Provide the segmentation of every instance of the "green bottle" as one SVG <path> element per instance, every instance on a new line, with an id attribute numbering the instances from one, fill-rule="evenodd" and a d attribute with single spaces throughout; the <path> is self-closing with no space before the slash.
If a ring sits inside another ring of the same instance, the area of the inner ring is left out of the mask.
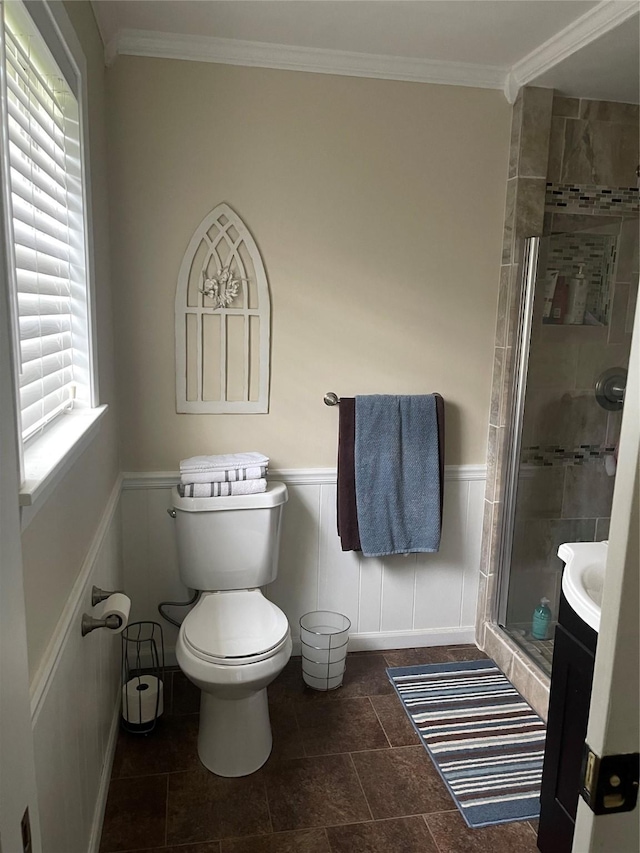
<path id="1" fill-rule="evenodd" d="M 535 609 L 533 614 L 531 634 L 536 639 L 543 640 L 547 639 L 548 630 L 551 619 L 551 611 L 548 606 L 551 601 L 547 598 L 543 597 L 539 606 Z"/>

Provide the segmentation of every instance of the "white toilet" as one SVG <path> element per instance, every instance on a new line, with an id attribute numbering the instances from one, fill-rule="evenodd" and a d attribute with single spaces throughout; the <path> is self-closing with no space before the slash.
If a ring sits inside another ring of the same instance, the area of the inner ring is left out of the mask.
<path id="1" fill-rule="evenodd" d="M 199 601 L 182 623 L 176 647 L 177 662 L 184 673 L 202 691 L 198 744 L 198 753 L 203 765 L 216 774 L 228 777 L 248 775 L 261 767 L 270 755 L 272 743 L 266 687 L 279 675 L 291 656 L 292 646 L 290 628 L 285 614 L 262 594 L 261 587 L 273 581 L 277 574 L 282 509 L 288 497 L 284 483 L 269 482 L 266 492 L 254 495 L 206 498 L 181 498 L 177 489 L 173 489 L 180 575 L 186 586 L 203 592 Z"/>

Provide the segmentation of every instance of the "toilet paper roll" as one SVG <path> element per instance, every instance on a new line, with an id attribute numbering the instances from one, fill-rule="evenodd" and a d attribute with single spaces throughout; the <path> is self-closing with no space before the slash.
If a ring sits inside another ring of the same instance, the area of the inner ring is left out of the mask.
<path id="1" fill-rule="evenodd" d="M 128 596 L 122 593 L 114 593 L 103 601 L 99 603 L 95 609 L 95 616 L 99 619 L 106 619 L 108 616 L 115 615 L 121 619 L 119 627 L 115 628 L 107 628 L 114 633 L 120 633 L 127 627 L 131 605 L 131 601 Z"/>
<path id="2" fill-rule="evenodd" d="M 122 710 L 123 717 L 128 723 L 137 725 L 150 722 L 163 713 L 163 682 L 155 676 L 147 675 L 143 676 L 135 676 L 123 685 Z"/>

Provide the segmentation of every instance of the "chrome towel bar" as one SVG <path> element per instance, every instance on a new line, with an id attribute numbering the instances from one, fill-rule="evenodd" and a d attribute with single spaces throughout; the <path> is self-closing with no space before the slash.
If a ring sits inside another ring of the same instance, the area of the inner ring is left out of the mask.
<path id="1" fill-rule="evenodd" d="M 324 396 L 324 403 L 328 406 L 332 406 L 339 405 L 341 399 L 333 392 L 327 392 Z"/>

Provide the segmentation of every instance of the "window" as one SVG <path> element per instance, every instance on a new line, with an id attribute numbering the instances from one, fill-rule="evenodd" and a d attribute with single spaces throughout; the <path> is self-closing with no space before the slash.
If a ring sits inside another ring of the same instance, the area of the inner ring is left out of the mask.
<path id="1" fill-rule="evenodd" d="M 81 74 L 72 52 L 62 40 L 52 8 L 46 3 L 6 2 L 2 3 L 4 35 L 4 80 L 2 103 L 3 168 L 5 175 L 5 229 L 8 243 L 9 277 L 14 314 L 16 376 L 19 393 L 20 429 L 24 445 L 25 479 L 29 478 L 27 467 L 28 448 L 42 438 L 54 421 L 65 421 L 64 414 L 90 409 L 95 405 L 89 300 L 89 284 L 82 131 Z"/>

